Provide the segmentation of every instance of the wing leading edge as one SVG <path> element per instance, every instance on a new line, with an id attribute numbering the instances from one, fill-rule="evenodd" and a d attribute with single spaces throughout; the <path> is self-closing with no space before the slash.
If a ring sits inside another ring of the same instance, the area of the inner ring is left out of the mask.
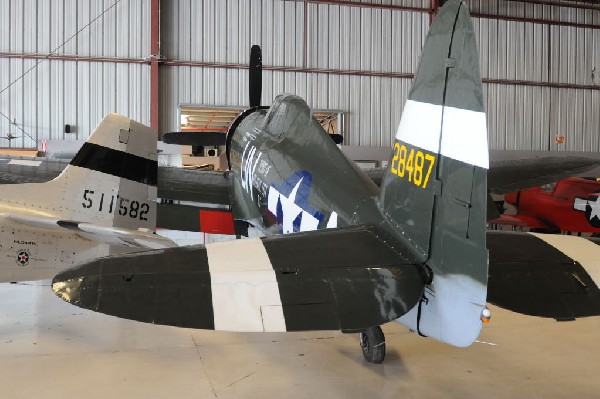
<path id="1" fill-rule="evenodd" d="M 332 330 L 357 331 L 397 319 L 415 305 L 421 297 L 424 285 L 418 267 L 408 258 L 388 245 L 386 239 L 374 227 L 361 226 L 261 239 L 250 239 L 108 257 L 59 274 L 53 280 L 53 289 L 58 296 L 75 305 L 114 316 L 146 322 L 192 328 L 232 331 L 281 331 Z"/>

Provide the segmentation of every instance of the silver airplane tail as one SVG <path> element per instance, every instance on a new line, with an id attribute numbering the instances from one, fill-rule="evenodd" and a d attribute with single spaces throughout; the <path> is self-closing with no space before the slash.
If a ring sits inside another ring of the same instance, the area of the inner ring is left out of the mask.
<path id="1" fill-rule="evenodd" d="M 125 228 L 135 230 L 140 228 L 154 230 L 156 225 L 157 159 L 155 142 L 157 133 L 145 126 L 120 115 L 110 114 L 103 120 L 62 173 L 55 179 L 40 186 L 43 190 L 63 192 L 64 197 L 60 206 L 65 219 L 90 222 L 103 226 Z"/>

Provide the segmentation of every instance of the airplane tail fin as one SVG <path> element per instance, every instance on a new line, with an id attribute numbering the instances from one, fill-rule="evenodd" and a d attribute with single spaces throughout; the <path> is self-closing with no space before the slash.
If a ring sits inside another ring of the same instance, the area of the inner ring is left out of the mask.
<path id="1" fill-rule="evenodd" d="M 157 133 L 148 127 L 117 114 L 111 114 L 106 116 L 69 164 L 57 178 L 47 183 L 61 188 L 64 196 L 62 212 L 67 220 L 84 221 L 100 225 L 133 229 L 145 229 L 154 230 L 156 226 L 157 162 Z"/>
<path id="2" fill-rule="evenodd" d="M 424 46 L 419 67 L 399 125 L 388 170 L 382 184 L 380 202 L 383 212 L 415 249 L 428 259 L 426 263 L 433 272 L 433 281 L 426 288 L 424 297 L 419 304 L 398 321 L 422 334 L 456 346 L 468 346 L 478 337 L 481 327 L 481 316 L 486 303 L 487 287 L 487 254 L 485 240 L 487 169 L 489 165 L 486 122 L 476 42 L 467 6 L 460 0 L 449 0 L 437 15 Z"/>

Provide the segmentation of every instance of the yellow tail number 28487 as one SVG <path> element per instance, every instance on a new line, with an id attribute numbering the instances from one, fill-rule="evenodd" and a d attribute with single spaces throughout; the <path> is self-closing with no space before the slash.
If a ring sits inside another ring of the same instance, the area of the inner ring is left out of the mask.
<path id="1" fill-rule="evenodd" d="M 402 178 L 406 178 L 412 183 L 419 187 L 426 188 L 435 162 L 435 157 L 430 154 L 414 148 L 407 148 L 406 145 L 396 142 L 394 145 L 394 156 L 391 165 L 391 172 Z"/>

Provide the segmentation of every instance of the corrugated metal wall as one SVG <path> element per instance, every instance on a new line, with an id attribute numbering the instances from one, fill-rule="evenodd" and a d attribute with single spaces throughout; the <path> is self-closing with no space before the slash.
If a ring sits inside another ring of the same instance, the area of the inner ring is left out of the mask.
<path id="1" fill-rule="evenodd" d="M 0 57 L 0 91 L 22 75 L 7 91 L 0 94 L 0 111 L 9 117 L 18 127 L 11 124 L 8 119 L 0 116 L 0 136 L 5 136 L 9 133 L 21 137 L 9 143 L 11 147 L 33 147 L 43 139 L 64 139 L 87 138 L 92 130 L 107 113 L 118 112 L 127 115 L 144 123 L 149 123 L 149 66 L 141 64 L 58 60 L 13 59 Z M 143 59 L 149 55 L 149 0 L 121 1 L 116 4 L 114 0 L 96 1 L 58 0 L 1 0 L 0 5 L 0 52 L 48 55 L 66 41 L 69 41 L 54 53 L 60 55 L 107 58 L 122 57 Z M 64 124 L 74 125 L 77 134 L 64 134 Z M 78 34 L 74 35 L 105 11 L 103 15 Z M 0 147 L 9 147 L 8 140 L 0 139 Z"/>
<path id="2" fill-rule="evenodd" d="M 475 18 L 474 24 L 479 43 L 482 74 L 483 79 L 522 81 L 542 86 L 511 84 L 484 84 L 488 115 L 491 147 L 499 149 L 550 150 L 575 150 L 600 151 L 598 139 L 600 135 L 600 61 L 600 29 L 526 22 Z M 600 24 L 600 11 L 564 8 L 493 0 L 471 0 L 471 12 L 478 13 L 522 17 L 585 24 Z M 554 140 L 558 134 L 566 137 L 565 143 L 560 145 Z M 570 85 L 579 86 L 574 88 L 562 87 Z"/>
<path id="3" fill-rule="evenodd" d="M 378 76 L 342 75 L 334 71 L 387 72 L 411 73 L 415 70 L 429 24 L 428 14 L 395 10 L 289 1 L 255 0 L 206 1 L 179 0 L 164 3 L 161 16 L 163 53 L 168 59 L 212 63 L 246 64 L 251 44 L 260 44 L 263 51 L 263 64 L 271 66 L 330 71 L 328 72 L 264 71 L 262 104 L 270 104 L 276 94 L 287 92 L 301 95 L 312 108 L 341 110 L 346 113 L 346 143 L 356 145 L 389 145 L 410 87 L 410 80 Z M 161 76 L 161 97 L 171 104 L 192 103 L 218 105 L 247 105 L 247 71 L 175 66 L 164 67 Z M 177 128 L 176 114 L 173 108 L 162 106 L 161 129 L 166 130 Z M 395 2 L 420 7 L 428 1 Z"/>
<path id="4" fill-rule="evenodd" d="M 247 71 L 240 66 L 247 63 L 250 44 L 259 43 L 263 48 L 263 63 L 273 69 L 264 72 L 262 103 L 269 104 L 277 93 L 290 92 L 303 96 L 313 108 L 343 110 L 346 114 L 346 145 L 390 145 L 410 86 L 410 79 L 402 76 L 414 73 L 429 24 L 428 13 L 350 5 L 283 0 L 163 0 L 161 11 L 161 54 L 172 63 L 160 67 L 160 131 L 176 129 L 178 104 L 247 105 Z M 536 22 L 474 18 L 480 52 L 485 99 L 487 103 L 491 146 L 500 149 L 557 149 L 600 150 L 600 92 L 592 86 L 600 86 L 600 30 L 590 26 L 600 24 L 600 12 L 498 0 L 470 0 L 472 13 L 544 20 Z M 106 112 L 120 112 L 149 124 L 149 66 L 145 64 L 54 60 L 45 61 L 0 96 L 0 109 L 35 138 L 62 138 L 64 123 L 76 125 L 81 139 L 85 138 Z M 105 10 L 109 10 L 57 53 L 61 54 L 143 60 L 150 56 L 150 0 L 120 0 L 113 8 L 114 0 L 77 1 L 73 0 L 0 0 L 0 52 L 47 54 Z M 0 58 L 0 90 L 38 61 Z M 431 0 L 363 0 L 359 3 L 428 9 Z M 0 118 L 0 135 L 20 133 L 4 118 Z M 559 134 L 567 136 L 566 144 L 558 145 L 553 139 Z M 588 26 L 553 26 L 552 20 Z M 184 62 L 208 64 L 203 66 L 177 66 Z M 24 138 L 18 145 L 31 146 L 33 141 Z"/>
<path id="5" fill-rule="evenodd" d="M 425 13 L 348 6 L 287 1 L 255 0 L 206 1 L 180 0 L 163 5 L 163 27 L 176 26 L 175 30 L 163 29 L 163 53 L 170 59 L 211 63 L 239 64 L 247 62 L 248 47 L 255 43 L 262 44 L 264 64 L 279 67 L 370 72 L 386 72 L 392 74 L 414 73 L 429 24 L 429 16 Z M 505 82 L 485 84 L 485 99 L 487 104 L 491 147 L 501 149 L 555 149 L 600 150 L 597 138 L 600 134 L 599 90 L 537 87 L 536 82 L 549 87 L 553 84 L 600 85 L 600 30 L 596 29 L 484 18 L 475 18 L 474 22 L 480 45 L 482 78 Z M 292 92 L 303 96 L 313 108 L 339 109 L 346 112 L 346 143 L 354 145 L 387 145 L 391 143 L 411 83 L 408 79 L 396 77 L 345 75 L 330 73 L 267 71 L 265 75 L 262 103 L 267 104 L 280 92 Z M 175 109 L 178 103 L 246 105 L 246 71 L 188 67 L 163 68 L 162 92 L 172 107 L 163 106 L 161 118 L 162 129 L 174 129 L 177 125 Z M 493 0 L 471 0 L 472 13 L 561 21 L 583 24 L 600 24 L 600 12 Z M 427 8 L 431 2 L 427 1 L 375 1 L 371 3 Z M 559 146 L 554 139 L 558 134 L 567 136 L 565 144 Z M 529 85 L 508 84 L 509 81 L 527 81 Z M 193 23 L 181 24 L 189 14 Z"/>

